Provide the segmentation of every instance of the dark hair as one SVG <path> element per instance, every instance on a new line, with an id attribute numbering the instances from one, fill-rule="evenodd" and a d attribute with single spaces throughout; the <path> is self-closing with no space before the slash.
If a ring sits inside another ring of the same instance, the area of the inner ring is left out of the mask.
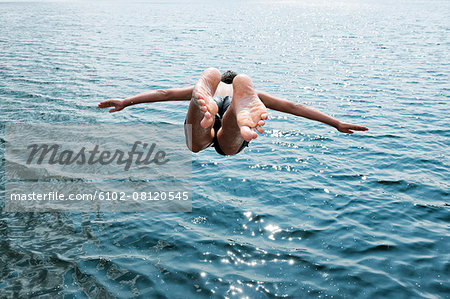
<path id="1" fill-rule="evenodd" d="M 221 81 L 227 84 L 231 84 L 233 81 L 233 80 L 238 74 L 230 70 L 229 70 L 222 74 Z"/>

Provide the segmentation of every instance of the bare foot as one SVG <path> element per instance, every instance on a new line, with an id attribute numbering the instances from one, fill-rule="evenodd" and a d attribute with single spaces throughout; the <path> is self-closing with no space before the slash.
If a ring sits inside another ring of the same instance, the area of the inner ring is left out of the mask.
<path id="1" fill-rule="evenodd" d="M 209 68 L 203 72 L 200 78 L 196 84 L 195 84 L 192 96 L 192 100 L 199 108 L 204 114 L 203 118 L 199 124 L 204 128 L 211 127 L 214 123 L 216 113 L 218 112 L 218 108 L 216 103 L 213 98 L 217 87 L 221 79 L 221 75 L 219 71 L 213 68 Z"/>
<path id="2" fill-rule="evenodd" d="M 234 90 L 233 99 L 231 103 L 236 114 L 237 123 L 240 129 L 240 132 L 245 141 L 250 141 L 258 136 L 254 129 L 261 133 L 265 130 L 261 127 L 265 124 L 264 120 L 268 118 L 267 110 L 265 106 L 258 97 L 251 80 L 247 75 L 237 75 L 233 81 L 233 88 Z"/>

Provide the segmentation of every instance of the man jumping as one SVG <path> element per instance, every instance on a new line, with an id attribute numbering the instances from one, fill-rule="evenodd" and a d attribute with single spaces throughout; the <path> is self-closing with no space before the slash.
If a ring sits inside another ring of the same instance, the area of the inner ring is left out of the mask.
<path id="1" fill-rule="evenodd" d="M 366 127 L 342 122 L 310 107 L 273 96 L 264 92 L 255 90 L 251 79 L 245 75 L 238 75 L 234 72 L 228 71 L 221 75 L 217 69 L 211 68 L 204 71 L 196 84 L 188 87 L 149 91 L 122 100 L 116 99 L 107 100 L 99 103 L 98 108 L 115 107 L 108 112 L 117 112 L 128 106 L 143 103 L 166 101 L 190 101 L 185 123 L 192 125 L 192 136 L 186 133 L 187 145 L 191 151 L 198 152 L 212 145 L 220 155 L 233 155 L 238 153 L 247 146 L 250 141 L 258 136 L 255 130 L 260 133 L 264 132 L 263 126 L 268 117 L 267 108 L 303 117 L 324 123 L 334 127 L 340 132 L 351 134 L 355 131 L 367 131 Z"/>

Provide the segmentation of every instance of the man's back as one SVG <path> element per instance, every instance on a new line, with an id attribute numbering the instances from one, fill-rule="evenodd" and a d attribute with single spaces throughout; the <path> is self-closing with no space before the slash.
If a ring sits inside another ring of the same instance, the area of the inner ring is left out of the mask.
<path id="1" fill-rule="evenodd" d="M 215 96 L 221 96 L 223 97 L 228 96 L 232 96 L 233 94 L 233 85 L 231 84 L 225 84 L 227 83 L 220 82 L 216 89 Z"/>

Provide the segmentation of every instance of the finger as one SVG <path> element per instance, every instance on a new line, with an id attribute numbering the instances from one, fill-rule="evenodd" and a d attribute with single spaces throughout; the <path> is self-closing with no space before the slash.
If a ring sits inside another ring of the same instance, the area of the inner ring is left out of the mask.
<path id="1" fill-rule="evenodd" d="M 98 104 L 98 108 L 104 108 L 111 107 L 112 105 L 110 100 L 106 101 L 105 101 Z"/>
<path id="2" fill-rule="evenodd" d="M 363 131 L 367 131 L 368 129 L 367 127 L 356 125 L 352 125 L 350 128 L 354 130 Z"/>

